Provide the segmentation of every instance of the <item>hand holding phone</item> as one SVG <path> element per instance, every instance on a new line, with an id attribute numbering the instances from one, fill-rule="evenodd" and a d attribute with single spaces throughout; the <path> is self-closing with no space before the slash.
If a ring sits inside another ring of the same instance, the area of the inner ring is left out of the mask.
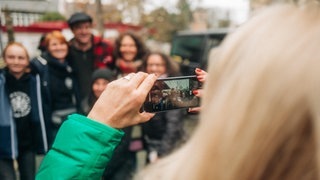
<path id="1" fill-rule="evenodd" d="M 203 83 L 202 84 L 202 86 L 204 82 L 205 83 L 208 73 L 205 71 L 199 68 L 196 68 L 195 71 L 196 76 L 199 82 Z M 190 107 L 188 110 L 189 113 L 199 113 L 201 111 L 201 107 Z M 201 97 L 202 95 L 202 89 L 197 89 L 199 90 L 194 91 L 194 93 L 197 97 Z"/>
<path id="2" fill-rule="evenodd" d="M 126 127 L 142 123 L 147 121 L 154 116 L 154 114 L 145 112 L 138 112 L 152 86 L 156 80 L 156 76 L 153 74 L 149 74 L 141 72 L 129 74 L 127 78 L 121 78 L 117 80 L 110 82 L 106 88 L 98 99 L 89 113 L 87 117 L 91 119 L 102 123 L 112 127 L 120 129 Z M 111 111 L 112 113 L 108 113 Z"/>
<path id="3" fill-rule="evenodd" d="M 201 88 L 201 84 L 198 80 L 196 76 L 182 76 L 180 77 L 174 77 L 157 79 L 147 96 L 146 100 L 143 105 L 142 109 L 147 112 L 158 112 L 176 109 L 187 108 L 192 107 L 196 107 L 200 105 L 200 98 L 194 95 L 193 91 Z"/>

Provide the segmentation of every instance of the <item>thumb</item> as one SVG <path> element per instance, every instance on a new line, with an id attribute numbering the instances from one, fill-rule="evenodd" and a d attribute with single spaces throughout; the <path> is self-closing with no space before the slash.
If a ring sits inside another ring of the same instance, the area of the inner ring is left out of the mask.
<path id="1" fill-rule="evenodd" d="M 155 114 L 153 113 L 143 112 L 141 113 L 140 114 L 140 123 L 146 122 L 150 120 Z"/>

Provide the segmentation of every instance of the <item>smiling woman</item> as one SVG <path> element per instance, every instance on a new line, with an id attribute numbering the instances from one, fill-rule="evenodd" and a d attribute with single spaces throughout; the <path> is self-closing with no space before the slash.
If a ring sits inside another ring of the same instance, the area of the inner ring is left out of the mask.
<path id="1" fill-rule="evenodd" d="M 117 75 L 118 77 L 122 77 L 130 73 L 137 72 L 138 68 L 140 67 L 142 63 L 142 59 L 148 52 L 147 48 L 146 48 L 144 43 L 139 36 L 138 36 L 132 32 L 127 32 L 122 34 L 117 38 L 115 42 L 114 57 L 116 60 Z"/>
<path id="2" fill-rule="evenodd" d="M 17 44 L 13 44 L 13 45 L 7 47 L 4 51 L 4 60 L 11 75 L 12 74 L 15 78 L 19 79 L 23 74 L 27 72 L 29 64 L 29 57 L 27 52 L 25 48 Z"/>
<path id="3" fill-rule="evenodd" d="M 47 50 L 51 55 L 62 63 L 64 63 L 65 60 L 68 53 L 68 45 L 66 40 L 64 36 L 58 31 L 53 31 L 53 32 L 48 34 L 45 38 L 44 43 L 47 48 Z"/>
<path id="4" fill-rule="evenodd" d="M 44 153 L 48 149 L 45 125 L 40 105 L 42 104 L 40 96 L 40 89 L 37 88 L 40 82 L 36 75 L 30 73 L 29 66 L 29 56 L 25 47 L 19 43 L 9 43 L 3 51 L 3 58 L 6 65 L 5 69 L 0 69 L 0 151 L 0 179 L 16 179 L 13 160 L 16 159 L 19 166 L 19 171 L 21 179 L 34 179 L 35 173 L 35 147 L 40 152 Z"/>
<path id="5" fill-rule="evenodd" d="M 52 131 L 51 137 L 53 139 L 61 124 L 66 116 L 72 113 L 80 112 L 80 102 L 78 94 L 77 80 L 72 69 L 68 63 L 68 46 L 67 42 L 65 38 L 60 31 L 54 31 L 47 34 L 44 41 L 45 46 L 47 51 L 40 56 L 35 58 L 31 61 L 32 69 L 36 72 L 40 74 L 45 94 L 43 94 L 45 108 L 51 113 L 47 113 L 48 119 L 51 119 L 50 124 Z"/>

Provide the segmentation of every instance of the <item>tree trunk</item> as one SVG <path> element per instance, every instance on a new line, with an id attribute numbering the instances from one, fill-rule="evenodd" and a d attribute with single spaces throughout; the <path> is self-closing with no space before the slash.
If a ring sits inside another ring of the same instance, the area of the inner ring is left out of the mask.
<path id="1" fill-rule="evenodd" d="M 11 12 L 7 9 L 4 10 L 5 18 L 5 24 L 8 37 L 8 43 L 14 42 L 15 41 L 14 34 L 13 24 L 11 14 Z"/>
<path id="2" fill-rule="evenodd" d="M 96 9 L 97 7 L 96 11 L 97 23 L 97 28 L 99 32 L 99 33 L 102 37 L 104 34 L 104 25 L 103 16 L 102 5 L 101 0 L 96 0 L 96 7 L 97 5 Z"/>

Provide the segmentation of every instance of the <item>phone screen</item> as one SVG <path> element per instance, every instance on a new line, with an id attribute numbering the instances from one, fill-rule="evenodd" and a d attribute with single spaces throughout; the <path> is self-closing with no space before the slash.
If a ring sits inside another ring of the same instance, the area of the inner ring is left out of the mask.
<path id="1" fill-rule="evenodd" d="M 183 108 L 196 107 L 200 105 L 200 99 L 193 94 L 193 90 L 200 89 L 202 84 L 197 80 L 196 76 L 182 76 L 180 77 L 176 77 L 159 79 L 157 80 L 148 94 L 143 106 L 143 110 L 149 112 L 157 112 Z"/>

